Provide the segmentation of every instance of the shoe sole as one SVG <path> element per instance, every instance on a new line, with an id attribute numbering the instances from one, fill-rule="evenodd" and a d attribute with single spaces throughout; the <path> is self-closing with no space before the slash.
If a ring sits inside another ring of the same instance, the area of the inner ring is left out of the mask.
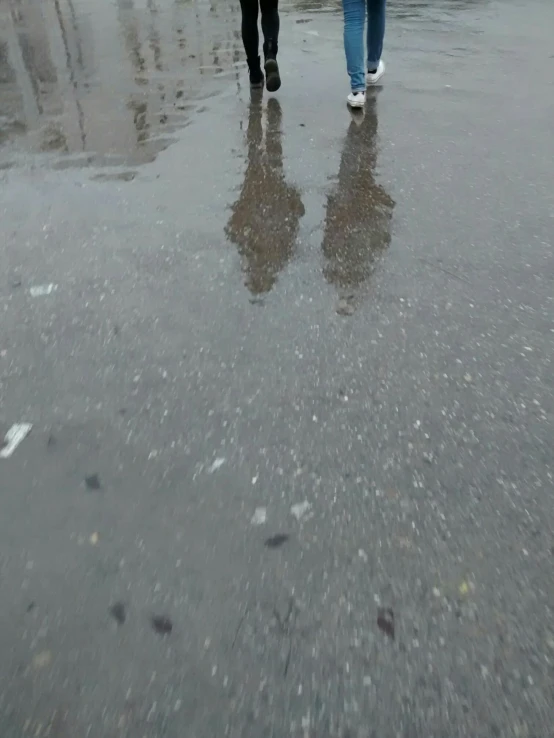
<path id="1" fill-rule="evenodd" d="M 349 100 L 347 102 L 348 106 L 354 109 L 360 109 L 364 108 L 365 104 L 365 100 L 364 102 L 353 102 Z"/>
<path id="2" fill-rule="evenodd" d="M 266 87 L 269 92 L 275 92 L 279 89 L 281 85 L 281 81 L 280 77 L 278 63 L 274 60 L 271 59 L 266 62 L 264 67 L 266 76 Z"/>

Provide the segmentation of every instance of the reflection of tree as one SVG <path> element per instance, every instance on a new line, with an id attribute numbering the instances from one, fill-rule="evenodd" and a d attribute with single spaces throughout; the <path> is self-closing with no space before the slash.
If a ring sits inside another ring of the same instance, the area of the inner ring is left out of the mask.
<path id="1" fill-rule="evenodd" d="M 343 148 L 336 189 L 328 198 L 325 228 L 322 247 L 325 258 L 324 273 L 326 279 L 340 289 L 355 289 L 365 282 L 373 271 L 376 257 L 390 244 L 390 224 L 394 202 L 381 185 L 375 182 L 375 172 L 377 153 L 377 123 L 376 100 L 368 97 L 366 116 L 360 124 L 353 120 L 348 130 Z"/>
<path id="2" fill-rule="evenodd" d="M 293 253 L 300 220 L 305 211 L 297 188 L 285 183 L 281 134 L 281 109 L 277 99 L 271 98 L 267 106 L 267 127 L 264 146 L 261 100 L 253 100 L 250 107 L 247 135 L 248 159 L 244 181 L 240 197 L 233 207 L 231 217 L 226 228 L 226 234 L 236 245 L 244 260 L 245 284 L 254 295 L 265 293 L 271 289 L 281 271 L 289 261 Z"/>

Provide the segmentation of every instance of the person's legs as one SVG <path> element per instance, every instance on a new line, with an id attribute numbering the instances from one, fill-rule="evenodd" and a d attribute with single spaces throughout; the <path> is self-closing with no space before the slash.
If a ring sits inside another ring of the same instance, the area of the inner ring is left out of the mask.
<path id="1" fill-rule="evenodd" d="M 278 49 L 278 40 L 280 25 L 280 20 L 278 10 L 278 0 L 260 0 L 261 14 L 261 22 L 264 39 L 263 49 L 265 58 L 276 58 Z"/>
<path id="2" fill-rule="evenodd" d="M 352 93 L 364 91 L 366 86 L 365 79 L 364 56 L 364 27 L 366 8 L 366 0 L 343 0 L 344 20 L 344 43 L 347 66 L 347 71 L 350 77 Z"/>
<path id="3" fill-rule="evenodd" d="M 281 85 L 281 81 L 277 62 L 278 42 L 280 23 L 278 8 L 278 0 L 260 0 L 261 14 L 262 17 L 261 22 L 264 39 L 263 49 L 265 62 L 266 82 L 267 90 L 273 92 L 278 90 Z"/>
<path id="4" fill-rule="evenodd" d="M 259 48 L 258 23 L 258 0 L 240 0 L 242 19 L 241 29 L 242 35 L 242 39 L 248 61 L 258 58 Z"/>
<path id="5" fill-rule="evenodd" d="M 385 30 L 385 20 L 386 0 L 367 0 L 367 14 L 368 18 L 367 33 L 367 69 L 370 73 L 377 72 L 382 53 Z"/>
<path id="6" fill-rule="evenodd" d="M 259 0 L 240 0 L 242 19 L 241 29 L 243 44 L 245 49 L 248 65 L 250 72 L 250 81 L 252 86 L 261 86 L 263 83 L 263 76 L 261 70 L 259 53 L 258 14 Z"/>

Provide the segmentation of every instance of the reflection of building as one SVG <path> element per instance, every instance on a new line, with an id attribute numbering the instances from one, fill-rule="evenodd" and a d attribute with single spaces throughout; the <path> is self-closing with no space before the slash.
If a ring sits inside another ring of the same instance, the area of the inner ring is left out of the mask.
<path id="1" fill-rule="evenodd" d="M 230 24 L 228 14 L 189 2 L 160 3 L 156 0 L 97 0 L 93 3 L 77 3 L 73 0 L 11 0 L 0 5 L 0 141 L 17 130 L 30 132 L 34 147 L 39 149 L 91 153 L 109 157 L 115 164 L 122 157 L 142 161 L 150 159 L 167 144 L 167 134 L 179 127 L 190 106 L 186 104 L 200 93 L 205 78 L 232 68 L 241 41 L 235 38 L 235 18 Z"/>
<path id="2" fill-rule="evenodd" d="M 41 9 L 42 5 L 28 0 L 15 0 L 0 6 L 0 28 L 5 29 L 0 41 L 0 82 L 2 115 L 9 119 L 3 123 L 4 132 L 11 130 L 22 131 L 38 125 L 42 115 L 55 115 L 60 109 L 60 101 L 56 94 L 57 86 L 56 71 L 51 61 L 48 42 L 44 34 L 44 20 Z"/>

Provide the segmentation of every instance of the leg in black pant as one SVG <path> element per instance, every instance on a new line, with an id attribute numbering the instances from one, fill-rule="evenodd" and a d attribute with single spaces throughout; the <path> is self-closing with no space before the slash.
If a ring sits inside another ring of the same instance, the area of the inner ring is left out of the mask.
<path id="1" fill-rule="evenodd" d="M 243 44 L 245 49 L 247 60 L 249 65 L 259 59 L 258 11 L 259 9 L 259 0 L 240 0 L 242 16 L 242 23 L 241 28 Z"/>
<path id="2" fill-rule="evenodd" d="M 278 48 L 278 40 L 280 24 L 278 9 L 278 0 L 260 0 L 261 14 L 262 15 L 261 22 L 264 39 L 264 55 L 265 59 L 276 59 Z"/>
<path id="3" fill-rule="evenodd" d="M 242 37 L 250 73 L 250 82 L 252 87 L 259 87 L 263 82 L 263 76 L 261 72 L 259 53 L 258 15 L 260 8 L 262 17 L 261 21 L 264 40 L 264 52 L 267 89 L 274 92 L 279 88 L 281 83 L 277 61 L 279 26 L 278 0 L 240 0 L 242 15 Z"/>

